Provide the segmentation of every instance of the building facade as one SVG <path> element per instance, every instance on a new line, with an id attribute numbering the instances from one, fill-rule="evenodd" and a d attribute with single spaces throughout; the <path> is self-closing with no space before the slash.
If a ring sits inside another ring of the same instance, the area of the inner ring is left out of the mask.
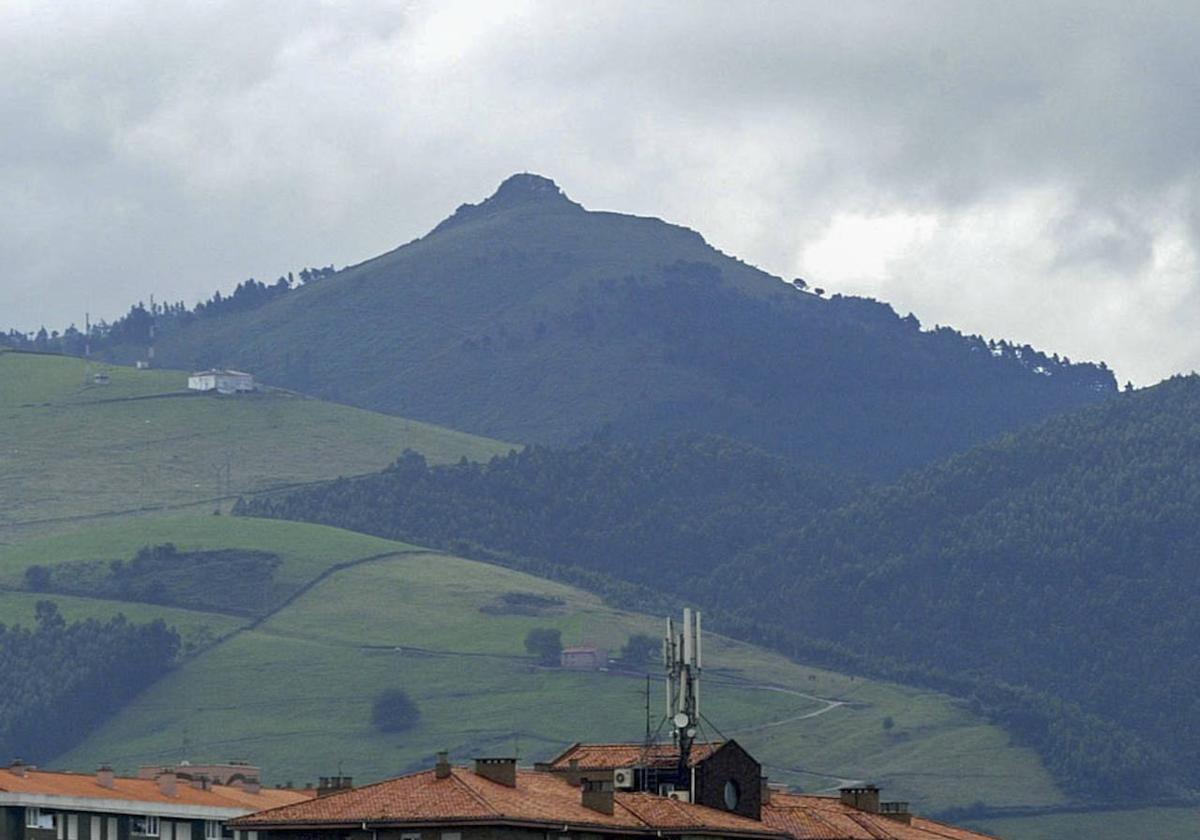
<path id="1" fill-rule="evenodd" d="M 228 821 L 260 810 L 296 803 L 311 797 L 312 793 L 262 788 L 255 777 L 233 786 L 211 784 L 205 779 L 182 780 L 173 772 L 158 773 L 154 778 L 121 777 L 105 766 L 93 774 L 42 771 L 18 762 L 0 770 L 0 840 L 226 840 L 233 837 Z"/>
<path id="2" fill-rule="evenodd" d="M 216 392 L 222 394 L 231 394 L 254 391 L 255 387 L 254 376 L 248 373 L 234 370 L 212 369 L 193 373 L 188 376 L 188 389 L 203 392 Z"/>

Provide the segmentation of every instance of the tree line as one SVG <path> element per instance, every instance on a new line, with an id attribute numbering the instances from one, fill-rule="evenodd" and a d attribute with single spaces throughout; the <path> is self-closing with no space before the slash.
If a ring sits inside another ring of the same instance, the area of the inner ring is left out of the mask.
<path id="1" fill-rule="evenodd" d="M 0 742 L 0 754 L 37 762 L 45 761 L 71 748 L 96 726 L 171 668 L 179 651 L 180 636 L 161 620 L 134 625 L 121 614 L 105 622 L 93 619 L 68 623 L 51 600 L 37 602 L 34 627 L 0 624 Z"/>
<path id="2" fill-rule="evenodd" d="M 61 330 L 48 330 L 44 325 L 34 332 L 24 332 L 13 329 L 0 333 L 0 347 L 76 356 L 107 351 L 121 347 L 146 348 L 156 336 L 178 330 L 199 319 L 208 319 L 257 308 L 301 286 L 318 282 L 336 273 L 336 269 L 331 265 L 319 268 L 304 268 L 297 273 L 289 272 L 269 285 L 251 278 L 236 285 L 231 293 L 223 295 L 219 289 L 209 298 L 190 308 L 182 301 L 164 303 L 140 301 L 132 305 L 126 313 L 111 322 L 102 319 L 81 329 L 74 322 Z"/>

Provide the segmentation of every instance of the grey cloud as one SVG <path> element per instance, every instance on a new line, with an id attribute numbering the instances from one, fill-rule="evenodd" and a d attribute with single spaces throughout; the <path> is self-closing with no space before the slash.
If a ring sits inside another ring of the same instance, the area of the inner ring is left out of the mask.
<path id="1" fill-rule="evenodd" d="M 1099 357 L 1144 382 L 1194 364 L 1200 349 L 1189 336 L 1200 306 L 1186 276 L 1200 239 L 1200 197 L 1196 177 L 1200 140 L 1200 10 L 1187 3 L 762 3 L 342 3 L 301 0 L 264 3 L 78 3 L 0 8 L 0 112 L 0 248 L 6 256 L 0 299 L 3 327 L 78 322 L 84 304 L 108 317 L 147 294 L 191 300 L 250 275 L 266 279 L 299 265 L 354 262 L 421 234 L 463 201 L 476 200 L 513 170 L 543 171 L 586 205 L 663 216 L 699 229 L 716 245 L 782 275 L 807 270 L 804 253 L 840 216 L 931 215 L 938 231 L 893 261 L 887 276 L 859 277 L 830 265 L 823 284 L 838 291 L 871 291 L 920 316 L 1081 356 Z"/>

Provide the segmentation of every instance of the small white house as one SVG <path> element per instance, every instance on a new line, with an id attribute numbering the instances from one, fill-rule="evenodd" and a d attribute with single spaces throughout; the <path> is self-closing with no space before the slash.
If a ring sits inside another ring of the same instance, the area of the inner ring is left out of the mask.
<path id="1" fill-rule="evenodd" d="M 241 371 L 218 369 L 211 369 L 192 373 L 188 379 L 188 389 L 204 392 L 210 392 L 214 391 L 221 394 L 230 394 L 253 391 L 255 387 L 253 375 Z"/>

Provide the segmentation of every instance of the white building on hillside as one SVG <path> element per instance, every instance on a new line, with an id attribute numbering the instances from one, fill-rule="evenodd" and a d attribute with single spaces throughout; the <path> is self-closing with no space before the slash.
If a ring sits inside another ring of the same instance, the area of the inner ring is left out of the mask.
<path id="1" fill-rule="evenodd" d="M 223 394 L 230 394 L 253 391 L 255 387 L 254 379 L 251 374 L 233 370 L 212 369 L 193 373 L 188 378 L 188 389 L 205 392 L 213 391 Z"/>

